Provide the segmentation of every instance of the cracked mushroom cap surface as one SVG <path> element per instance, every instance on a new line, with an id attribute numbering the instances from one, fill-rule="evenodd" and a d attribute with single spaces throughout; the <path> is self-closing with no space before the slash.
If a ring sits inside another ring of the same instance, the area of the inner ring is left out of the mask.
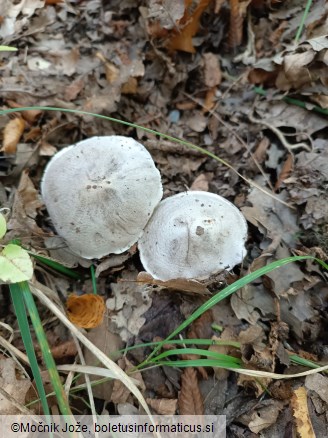
<path id="1" fill-rule="evenodd" d="M 203 279 L 224 269 L 231 269 L 242 261 L 246 254 L 245 243 L 247 236 L 247 224 L 244 217 L 237 207 L 224 198 L 212 193 L 197 191 L 189 191 L 172 196 L 160 202 L 147 225 L 141 238 L 138 243 L 141 261 L 145 269 L 156 279 L 164 281 L 179 278 L 194 278 Z"/>
<path id="2" fill-rule="evenodd" d="M 131 138 L 120 136 L 92 137 L 63 149 L 52 158 L 46 168 L 41 184 L 42 197 L 57 233 L 64 238 L 71 251 L 87 259 L 100 258 L 111 253 L 119 254 L 130 248 L 139 238 L 154 209 L 161 199 L 163 192 L 160 174 L 155 165 L 151 156 L 144 146 Z"/>

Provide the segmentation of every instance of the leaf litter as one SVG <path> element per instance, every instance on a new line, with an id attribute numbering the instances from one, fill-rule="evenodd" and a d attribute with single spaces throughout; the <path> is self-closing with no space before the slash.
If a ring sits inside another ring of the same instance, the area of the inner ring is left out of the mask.
<path id="1" fill-rule="evenodd" d="M 1 119 L 0 192 L 1 208 L 10 208 L 5 244 L 16 237 L 30 250 L 54 258 L 84 274 L 82 282 L 67 281 L 58 273 L 37 268 L 35 272 L 38 280 L 50 286 L 56 299 L 64 303 L 71 292 L 91 293 L 87 264 L 67 253 L 64 242 L 56 240 L 55 232 L 39 195 L 40 180 L 46 163 L 55 152 L 86 137 L 116 134 L 133 136 L 147 147 L 161 172 L 165 197 L 189 189 L 214 192 L 226 197 L 242 210 L 250 226 L 247 247 L 248 253 L 242 266 L 230 274 L 209 279 L 206 283 L 183 279 L 164 284 L 148 277 L 143 271 L 136 247 L 121 256 L 110 256 L 95 265 L 98 293 L 108 304 L 104 320 L 99 327 L 89 329 L 88 336 L 108 354 L 135 343 L 164 339 L 211 294 L 240 277 L 275 260 L 295 254 L 327 254 L 327 116 L 309 110 L 315 105 L 327 109 L 327 4 L 321 0 L 313 3 L 302 34 L 294 41 L 305 9 L 295 0 L 263 2 L 152 0 L 146 2 L 114 1 L 109 5 L 96 1 L 74 3 L 24 0 L 16 4 L 2 0 L 1 5 L 0 33 L 5 45 L 17 46 L 18 52 L 1 52 L 1 96 L 3 108 L 39 105 L 91 111 L 123 119 L 188 140 L 228 161 L 237 171 L 262 187 L 275 190 L 276 200 L 249 186 L 223 165 L 185 147 L 144 132 L 83 115 L 35 110 L 21 112 Z M 289 359 L 289 352 L 311 355 L 320 363 L 327 363 L 326 328 L 325 320 L 327 289 L 323 272 L 311 263 L 285 266 L 249 285 L 213 309 L 211 322 L 200 336 L 209 339 L 242 342 L 240 351 L 228 346 L 214 346 L 215 351 L 240 357 L 249 368 L 292 373 L 296 369 Z M 323 391 L 325 375 L 315 375 L 291 381 L 290 386 L 244 376 L 236 378 L 228 371 L 215 368 L 181 370 L 162 366 L 142 373 L 142 390 L 153 410 L 160 413 L 219 413 L 227 415 L 228 436 L 280 436 L 288 427 L 301 436 L 313 430 L 317 437 L 326 425 L 327 398 Z M 104 383 L 93 388 L 94 396 L 102 400 L 104 410 L 111 401 L 119 412 L 136 412 L 136 401 L 118 384 Z M 151 350 L 145 347 L 129 352 L 120 365 L 126 370 L 142 362 Z M 4 321 L 16 324 L 3 288 Z M 70 341 L 70 333 L 57 329 L 59 334 L 53 341 L 54 347 Z M 17 395 L 18 381 L 7 392 L 24 404 L 24 391 Z M 307 104 L 302 108 L 282 100 L 286 94 Z M 256 96 L 253 84 L 267 88 L 266 96 Z M 96 364 L 85 352 L 87 363 Z M 16 335 L 14 343 L 22 348 Z M 312 403 L 306 412 L 306 401 Z"/>

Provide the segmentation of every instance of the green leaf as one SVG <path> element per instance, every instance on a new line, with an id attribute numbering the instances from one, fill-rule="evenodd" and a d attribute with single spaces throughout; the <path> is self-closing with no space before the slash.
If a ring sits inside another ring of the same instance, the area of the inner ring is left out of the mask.
<path id="1" fill-rule="evenodd" d="M 18 49 L 14 47 L 8 46 L 0 46 L 0 51 L 17 51 Z"/>
<path id="2" fill-rule="evenodd" d="M 0 213 L 0 238 L 1 240 L 4 236 L 7 230 L 6 221 L 4 216 Z"/>
<path id="3" fill-rule="evenodd" d="M 23 249 L 17 245 L 12 244 L 8 244 L 3 250 L 0 254 L 0 282 L 5 283 L 15 283 L 30 280 L 33 274 L 33 267 L 32 262 L 29 255 L 26 250 Z"/>

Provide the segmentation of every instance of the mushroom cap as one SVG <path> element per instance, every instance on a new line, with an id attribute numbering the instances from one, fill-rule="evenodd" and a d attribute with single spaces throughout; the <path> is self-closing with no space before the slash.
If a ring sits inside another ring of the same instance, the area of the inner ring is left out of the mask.
<path id="1" fill-rule="evenodd" d="M 89 259 L 102 257 L 111 253 L 121 253 L 130 248 L 139 238 L 154 209 L 161 199 L 163 192 L 160 175 L 148 151 L 139 143 L 132 138 L 120 136 L 107 136 L 90 138 L 65 148 L 55 155 L 47 166 L 41 184 L 42 196 L 57 233 L 64 238 L 72 251 L 82 257 Z"/>
<path id="2" fill-rule="evenodd" d="M 247 236 L 247 224 L 243 215 L 231 202 L 216 194 L 198 191 L 191 191 L 175 195 L 160 202 L 147 225 L 141 238 L 138 243 L 141 261 L 144 267 L 155 279 L 164 280 L 179 278 L 205 278 L 224 269 L 231 269 L 237 264 L 241 262 L 246 254 L 245 243 Z"/>

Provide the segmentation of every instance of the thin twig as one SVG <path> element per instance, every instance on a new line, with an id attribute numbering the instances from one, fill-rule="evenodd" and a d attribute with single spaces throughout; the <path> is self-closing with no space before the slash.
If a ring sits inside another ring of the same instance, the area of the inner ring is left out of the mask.
<path id="1" fill-rule="evenodd" d="M 278 137 L 282 144 L 287 150 L 290 153 L 294 152 L 292 151 L 301 148 L 309 152 L 312 152 L 312 148 L 307 144 L 302 142 L 301 143 L 291 144 L 287 141 L 283 133 L 277 128 L 270 123 L 264 120 L 260 120 L 253 117 L 251 113 L 249 113 L 248 116 L 249 119 L 252 123 L 261 124 L 265 126 L 269 129 Z"/>

